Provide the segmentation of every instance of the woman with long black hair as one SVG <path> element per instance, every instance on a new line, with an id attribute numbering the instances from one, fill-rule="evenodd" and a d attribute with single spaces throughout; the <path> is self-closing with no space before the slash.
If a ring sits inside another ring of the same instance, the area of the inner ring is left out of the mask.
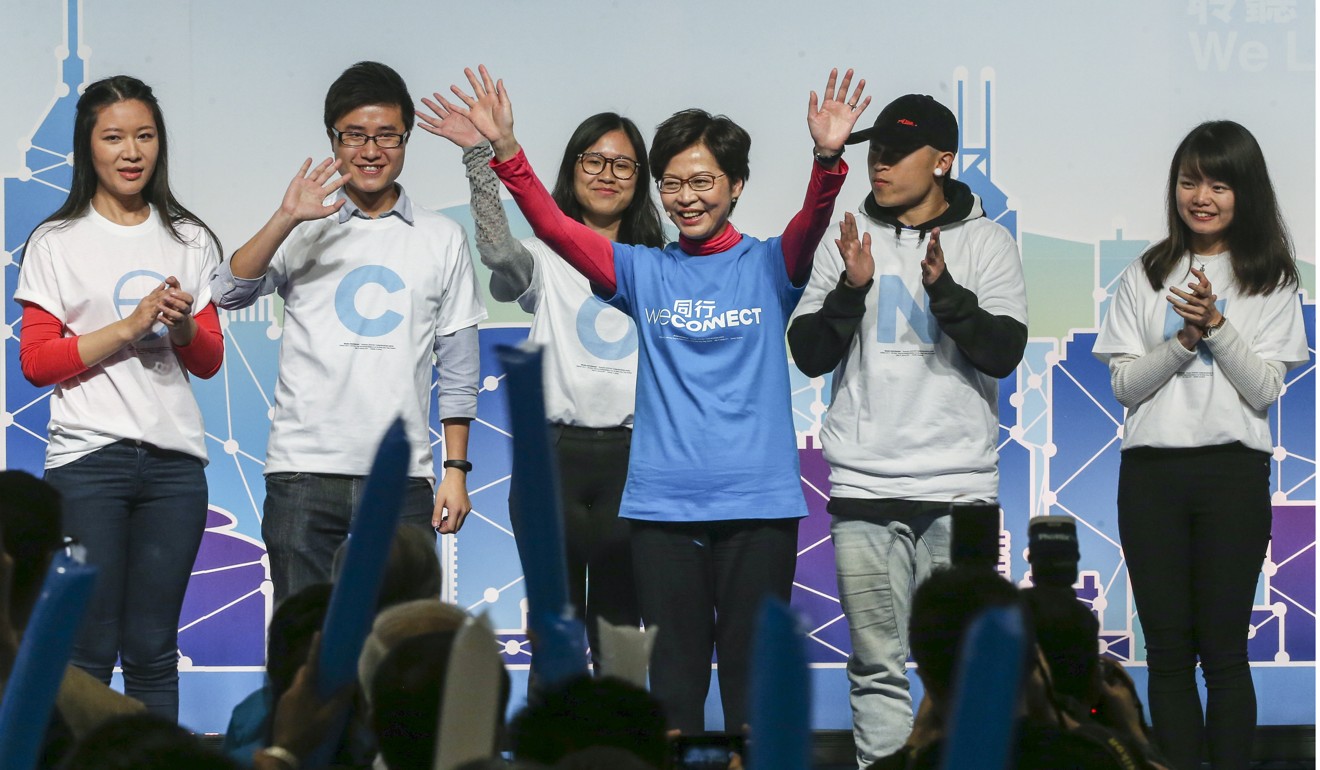
<path id="1" fill-rule="evenodd" d="M 491 271 L 490 292 L 497 301 L 514 302 L 533 315 L 528 339 L 544 347 L 544 396 L 557 462 L 565 532 L 570 598 L 586 627 L 594 662 L 600 664 L 598 620 L 635 627 L 640 623 L 627 525 L 618 515 L 627 474 L 632 431 L 637 365 L 637 329 L 631 318 L 594 296 L 588 281 L 539 238 L 513 238 L 499 195 L 499 180 L 489 164 L 495 153 L 480 132 L 439 93 L 423 101 L 433 114 L 418 113 L 422 128 L 462 147 L 471 191 L 471 207 L 480 259 Z M 587 117 L 574 131 L 564 151 L 552 197 L 561 212 L 606 238 L 628 244 L 661 247 L 665 240 L 658 212 L 649 195 L 651 177 L 646 162 L 647 149 L 636 123 L 611 111 Z M 515 522 L 520 514 L 517 499 L 510 498 L 510 513 Z"/>
<path id="2" fill-rule="evenodd" d="M 1196 126 L 1178 146 L 1169 169 L 1167 203 L 1168 237 L 1151 247 L 1123 273 L 1093 350 L 1109 366 L 1115 396 L 1126 408 L 1118 493 L 1119 529 L 1134 596 L 1145 635 L 1151 716 L 1159 746 L 1175 768 L 1198 768 L 1204 738 L 1214 768 L 1245 768 L 1250 760 L 1257 704 L 1246 653 L 1254 591 L 1271 534 L 1270 458 L 1274 447 L 1266 414 L 1283 389 L 1285 371 L 1308 361 L 1307 343 L 1298 295 L 1299 274 L 1262 153 L 1250 131 L 1229 120 Z M 1194 677 L 1198 660 L 1209 692 L 1203 712 Z"/>
<path id="3" fill-rule="evenodd" d="M 115 76 L 89 84 L 76 105 L 72 187 L 64 204 L 33 231 L 25 248 L 15 298 L 23 307 L 19 360 L 25 377 L 39 387 L 53 386 L 45 477 L 63 496 L 65 532 L 86 546 L 88 562 L 99 568 L 95 592 L 71 661 L 108 684 L 117 658 L 122 661 L 126 694 L 143 702 L 153 712 L 174 719 L 178 710 L 178 616 L 207 517 L 206 450 L 201 416 L 188 376 L 210 377 L 221 367 L 223 339 L 207 285 L 220 261 L 220 244 L 209 228 L 176 200 L 169 187 L 167 135 L 161 109 L 150 87 L 133 77 Z"/>

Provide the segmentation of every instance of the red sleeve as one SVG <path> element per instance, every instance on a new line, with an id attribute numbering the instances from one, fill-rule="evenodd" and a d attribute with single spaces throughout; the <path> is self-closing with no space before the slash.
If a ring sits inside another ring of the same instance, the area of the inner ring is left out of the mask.
<path id="1" fill-rule="evenodd" d="M 611 242 L 584 225 L 562 213 L 551 196 L 534 174 L 522 150 L 505 162 L 492 161 L 491 166 L 508 189 L 537 236 L 593 283 L 614 292 L 618 291 Z"/>
<path id="2" fill-rule="evenodd" d="M 784 232 L 781 243 L 788 275 L 795 286 L 803 286 L 810 277 L 814 253 L 831 222 L 834 204 L 846 178 L 848 167 L 841 158 L 833 169 L 825 169 L 819 163 L 813 162 L 812 172 L 803 206 L 790 222 Z"/>
<path id="3" fill-rule="evenodd" d="M 191 343 L 185 346 L 175 346 L 175 350 L 186 369 L 194 375 L 207 380 L 217 373 L 223 361 L 224 341 L 215 304 L 209 303 L 195 316 L 197 331 Z"/>
<path id="4" fill-rule="evenodd" d="M 20 336 L 20 366 L 24 376 L 29 382 L 38 387 L 46 387 L 64 381 L 84 372 L 89 368 L 84 364 L 78 351 L 78 337 L 63 337 L 64 323 L 39 305 L 24 302 Z"/>

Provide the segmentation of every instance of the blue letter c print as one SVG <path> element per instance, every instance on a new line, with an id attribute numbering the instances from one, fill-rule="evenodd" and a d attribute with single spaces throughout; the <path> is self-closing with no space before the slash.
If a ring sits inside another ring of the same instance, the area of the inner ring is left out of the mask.
<path id="1" fill-rule="evenodd" d="M 578 338 L 586 350 L 599 359 L 612 361 L 626 358 L 637 350 L 638 340 L 636 327 L 631 318 L 624 316 L 627 322 L 627 332 L 617 340 L 604 340 L 596 329 L 596 319 L 601 313 L 614 308 L 594 296 L 588 296 L 581 306 L 576 317 L 576 327 Z"/>
<path id="2" fill-rule="evenodd" d="M 356 298 L 360 290 L 368 284 L 378 285 L 391 294 L 407 288 L 405 282 L 394 272 L 380 265 L 368 265 L 351 270 L 342 280 L 335 294 L 335 308 L 338 318 L 348 330 L 360 336 L 377 337 L 390 333 L 403 321 L 403 315 L 390 309 L 370 319 L 359 312 L 356 305 Z"/>

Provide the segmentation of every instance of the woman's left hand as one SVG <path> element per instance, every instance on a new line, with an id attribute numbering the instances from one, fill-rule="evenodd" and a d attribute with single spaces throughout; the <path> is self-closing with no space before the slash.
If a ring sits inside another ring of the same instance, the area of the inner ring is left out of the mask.
<path id="1" fill-rule="evenodd" d="M 850 98 L 848 93 L 854 73 L 852 69 L 847 70 L 836 91 L 837 69 L 832 69 L 820 101 L 814 90 L 810 93 L 807 121 L 817 154 L 835 155 L 841 152 L 858 118 L 872 100 L 869 96 L 863 98 L 865 79 L 859 81 Z"/>
<path id="2" fill-rule="evenodd" d="M 197 327 L 192 310 L 194 297 L 181 289 L 178 279 L 173 275 L 166 279 L 167 289 L 159 304 L 157 319 L 168 328 L 171 341 L 174 345 L 183 346 L 190 344 L 195 336 Z"/>

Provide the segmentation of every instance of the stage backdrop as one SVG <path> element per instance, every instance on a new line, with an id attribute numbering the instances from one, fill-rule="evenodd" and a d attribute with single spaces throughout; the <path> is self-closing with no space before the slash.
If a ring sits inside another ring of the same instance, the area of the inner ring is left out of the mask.
<path id="1" fill-rule="evenodd" d="M 1114 0 L 1100 5 L 1038 0 L 1007 4 L 859 2 L 666 3 L 500 0 L 477 3 L 187 3 L 139 0 L 0 0 L 0 161 L 6 346 L 0 465 L 41 472 L 50 391 L 26 384 L 16 365 L 19 309 L 11 299 L 26 236 L 64 197 L 70 177 L 72 111 L 81 85 L 109 74 L 132 73 L 155 86 L 170 126 L 175 191 L 213 226 L 231 252 L 266 220 L 303 157 L 329 154 L 320 116 L 324 90 L 341 69 L 363 58 L 386 61 L 403 73 L 417 97 L 461 81 L 461 68 L 483 62 L 509 83 L 521 138 L 535 167 L 549 174 L 573 126 L 590 113 L 617 109 L 649 128 L 677 109 L 696 105 L 732 116 L 753 133 L 752 173 L 736 219 L 741 230 L 764 237 L 777 234 L 800 200 L 811 160 L 803 110 L 831 66 L 856 67 L 876 101 L 863 122 L 902 92 L 930 93 L 956 111 L 964 132 L 955 174 L 982 196 L 988 214 L 1018 237 L 1028 281 L 1031 338 L 1025 360 L 1001 386 L 1001 568 L 1016 581 L 1028 580 L 1025 531 L 1028 517 L 1047 513 L 1077 518 L 1084 568 L 1078 588 L 1102 621 L 1104 647 L 1144 681 L 1144 652 L 1116 529 L 1114 502 L 1122 408 L 1112 399 L 1106 370 L 1089 352 L 1120 270 L 1163 232 L 1165 174 L 1177 141 L 1198 121 L 1230 117 L 1250 127 L 1264 148 L 1302 263 L 1308 332 L 1314 352 L 1315 172 L 1314 3 L 1291 0 Z M 215 379 L 194 383 L 207 423 L 211 517 L 181 622 L 184 721 L 197 729 L 223 730 L 230 706 L 259 683 L 271 591 L 260 536 L 263 462 L 281 332 L 281 306 L 269 297 L 246 311 L 223 314 L 227 362 Z M 1274 538 L 1258 589 L 1250 643 L 1263 723 L 1315 723 L 1315 380 L 1312 365 L 1293 371 L 1269 419 L 1274 429 Z M 506 509 L 510 462 L 507 412 L 492 347 L 524 338 L 528 318 L 514 306 L 490 303 L 490 321 L 482 327 L 483 379 L 471 448 L 473 513 L 460 535 L 442 541 L 447 599 L 492 617 L 514 673 L 527 667 L 523 590 Z M 828 404 L 829 380 L 794 373 L 794 396 L 804 491 L 813 515 L 803 525 L 794 601 L 810 634 L 818 729 L 849 725 L 844 672 L 849 637 L 836 595 L 826 515 L 827 472 L 815 438 Z M 402 180 L 416 202 L 472 226 L 458 150 L 418 130 Z M 854 167 L 837 212 L 855 208 L 867 192 L 862 149 L 848 153 Z M 117 291 L 126 309 L 137 303 L 131 283 Z M 510 205 L 516 234 L 530 234 Z M 923 312 L 917 297 L 901 323 Z"/>

